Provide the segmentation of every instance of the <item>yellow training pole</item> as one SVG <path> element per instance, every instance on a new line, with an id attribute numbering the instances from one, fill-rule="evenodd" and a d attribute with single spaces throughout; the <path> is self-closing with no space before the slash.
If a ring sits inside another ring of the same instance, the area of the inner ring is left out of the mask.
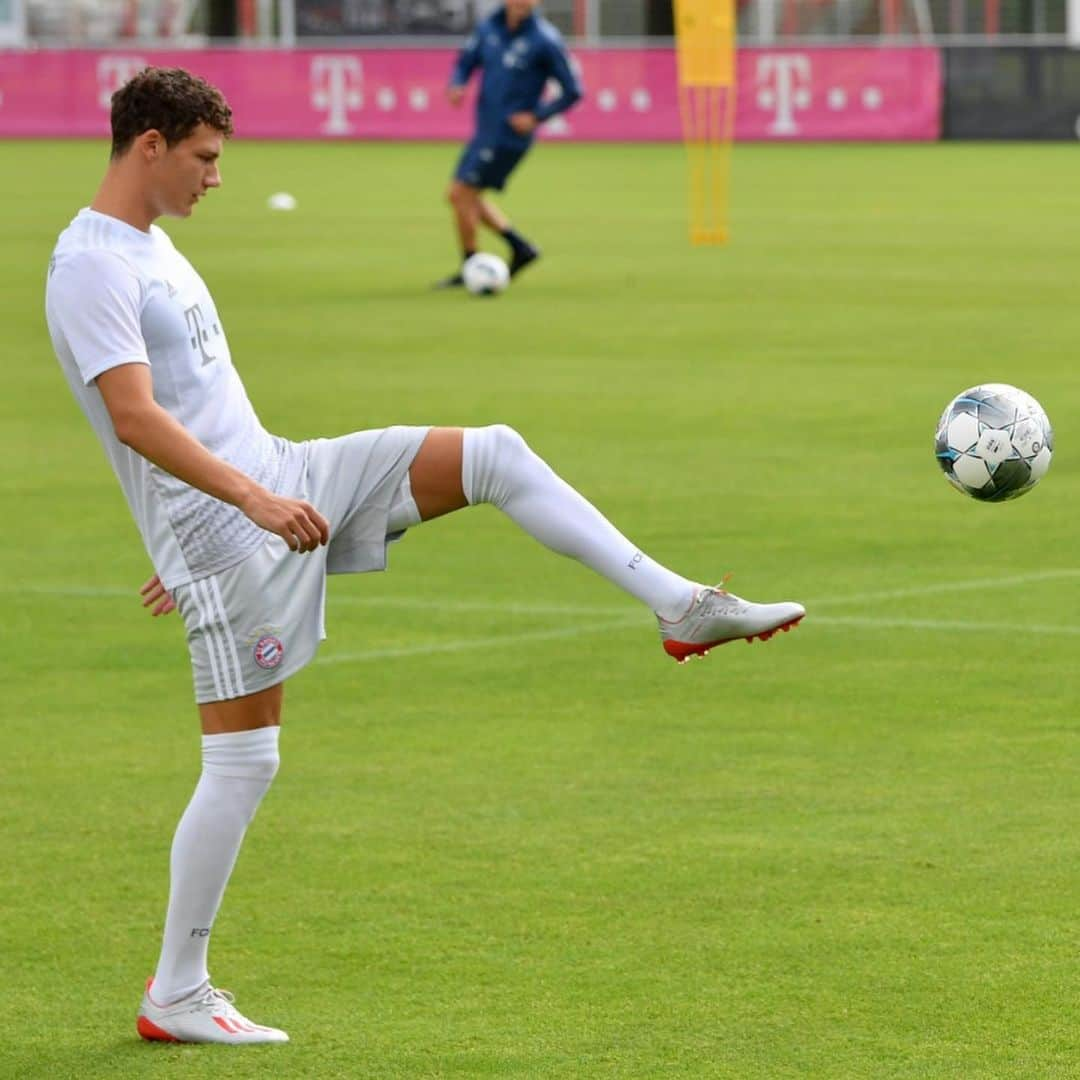
<path id="1" fill-rule="evenodd" d="M 735 21 L 734 0 L 674 0 L 680 110 L 689 171 L 690 239 L 694 245 L 723 244 L 728 239 L 727 214 L 729 193 L 730 151 L 734 128 L 735 84 Z"/>

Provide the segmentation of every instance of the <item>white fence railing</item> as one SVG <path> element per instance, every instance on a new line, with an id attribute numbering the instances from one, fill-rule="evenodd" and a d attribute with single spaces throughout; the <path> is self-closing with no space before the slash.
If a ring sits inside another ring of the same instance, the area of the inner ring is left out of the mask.
<path id="1" fill-rule="evenodd" d="M 215 37 L 284 44 L 348 39 L 385 44 L 392 39 L 457 41 L 499 0 L 0 0 L 0 47 L 20 44 L 85 45 L 124 43 L 205 44 Z M 930 43 L 1056 41 L 1080 46 L 1080 0 L 736 0 L 739 40 L 743 45 L 913 40 Z M 670 0 L 545 0 L 542 11 L 573 41 L 595 45 L 669 38 L 673 30 Z"/>

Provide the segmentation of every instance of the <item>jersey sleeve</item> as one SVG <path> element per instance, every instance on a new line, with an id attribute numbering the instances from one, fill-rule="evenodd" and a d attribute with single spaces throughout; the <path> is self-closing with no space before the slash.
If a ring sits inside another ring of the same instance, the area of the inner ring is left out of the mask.
<path id="1" fill-rule="evenodd" d="M 457 87 L 466 85 L 473 71 L 479 66 L 481 61 L 480 42 L 480 32 L 478 28 L 469 38 L 459 53 L 451 73 L 450 86 Z"/>
<path id="2" fill-rule="evenodd" d="M 582 84 L 574 71 L 569 55 L 560 39 L 553 37 L 548 40 L 548 61 L 551 77 L 559 83 L 561 92 L 559 97 L 539 105 L 535 112 L 538 121 L 542 123 L 574 106 L 583 96 Z"/>
<path id="3" fill-rule="evenodd" d="M 48 315 L 53 331 L 62 335 L 72 354 L 85 384 L 89 384 L 106 370 L 129 363 L 150 363 L 140 324 L 143 288 L 137 274 L 122 257 L 110 251 L 89 251 L 74 255 L 56 267 L 50 276 Z"/>

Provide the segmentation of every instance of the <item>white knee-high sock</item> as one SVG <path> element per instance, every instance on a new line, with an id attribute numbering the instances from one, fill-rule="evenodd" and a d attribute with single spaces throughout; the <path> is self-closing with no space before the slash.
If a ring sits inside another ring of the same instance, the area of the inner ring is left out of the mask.
<path id="1" fill-rule="evenodd" d="M 170 864 L 170 893 L 163 943 L 151 993 L 156 1004 L 167 1004 L 189 995 L 208 981 L 207 954 L 211 930 L 247 827 L 279 766 L 277 725 L 247 731 L 202 736 L 203 770 L 192 798 L 179 823 L 173 841 Z"/>
<path id="2" fill-rule="evenodd" d="M 517 432 L 504 424 L 465 429 L 463 445 L 463 491 L 470 504 L 486 502 L 498 507 L 527 532 L 550 549 L 580 561 L 644 603 L 665 619 L 679 619 L 692 603 L 696 584 L 661 566 L 630 542 L 586 499 L 556 475 L 546 463 L 536 455 Z"/>

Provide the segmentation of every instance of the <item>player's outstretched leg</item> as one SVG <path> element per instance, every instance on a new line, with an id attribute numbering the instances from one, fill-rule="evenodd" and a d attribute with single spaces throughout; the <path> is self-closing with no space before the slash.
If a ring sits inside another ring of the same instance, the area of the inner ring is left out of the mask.
<path id="1" fill-rule="evenodd" d="M 153 979 L 149 979 L 137 1018 L 137 1031 L 144 1040 L 186 1043 L 215 1043 L 230 1044 L 281 1043 L 289 1041 L 288 1035 L 281 1030 L 256 1024 L 246 1018 L 235 1008 L 233 995 L 229 991 L 216 989 L 207 984 L 181 1000 L 167 1005 L 157 1004 L 152 997 Z"/>
<path id="2" fill-rule="evenodd" d="M 575 558 L 649 606 L 657 616 L 664 650 L 680 662 L 692 655 L 702 655 L 714 647 L 738 638 L 767 640 L 778 631 L 788 629 L 802 619 L 806 610 L 797 603 L 758 604 L 739 598 L 718 587 L 704 586 L 671 572 L 638 549 L 580 494 L 562 480 L 531 449 L 517 432 L 504 425 L 465 429 L 462 440 L 462 489 L 469 504 L 488 502 L 502 510 L 523 529 L 553 551 Z"/>

